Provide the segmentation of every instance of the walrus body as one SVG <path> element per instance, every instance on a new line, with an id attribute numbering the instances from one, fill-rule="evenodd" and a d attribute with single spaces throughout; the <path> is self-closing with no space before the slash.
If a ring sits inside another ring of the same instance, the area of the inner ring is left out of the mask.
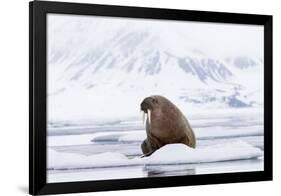
<path id="1" fill-rule="evenodd" d="M 141 146 L 142 152 L 147 156 L 148 156 L 158 149 L 167 144 L 178 143 L 182 143 L 190 147 L 195 148 L 196 144 L 196 141 L 194 133 L 187 120 L 180 110 L 170 101 L 166 97 L 156 95 L 145 98 L 141 104 L 141 110 L 149 117 L 145 124 L 147 137 L 143 142 Z"/>

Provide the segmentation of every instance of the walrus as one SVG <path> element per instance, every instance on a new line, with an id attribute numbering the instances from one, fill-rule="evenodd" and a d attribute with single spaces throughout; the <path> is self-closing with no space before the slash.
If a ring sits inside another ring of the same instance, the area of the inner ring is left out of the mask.
<path id="1" fill-rule="evenodd" d="M 146 97 L 142 102 L 140 106 L 143 112 L 147 138 L 142 142 L 141 147 L 144 156 L 149 156 L 158 149 L 167 144 L 177 143 L 181 143 L 193 148 L 197 147 L 196 146 L 196 140 L 195 135 L 189 123 L 186 118 L 176 105 L 175 105 L 165 97 L 158 95 L 153 95 L 155 96 Z"/>

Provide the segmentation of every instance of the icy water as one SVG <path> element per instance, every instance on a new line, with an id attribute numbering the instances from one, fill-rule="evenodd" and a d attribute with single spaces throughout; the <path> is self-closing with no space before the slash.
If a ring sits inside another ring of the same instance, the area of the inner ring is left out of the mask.
<path id="1" fill-rule="evenodd" d="M 140 119 L 128 119 L 125 121 L 117 121 L 81 124 L 62 123 L 52 124 L 48 129 L 48 148 L 61 153 L 70 153 L 88 156 L 108 152 L 114 152 L 122 154 L 131 159 L 142 155 L 140 147 L 142 140 L 146 137 L 144 128 Z M 167 176 L 190 175 L 216 173 L 255 171 L 263 170 L 263 156 L 258 158 L 227 161 L 204 163 L 157 165 L 133 165 L 105 167 L 97 167 L 87 168 L 79 167 L 70 169 L 68 168 L 56 168 L 48 169 L 47 174 L 47 178 L 48 182 L 60 182 L 77 181 L 94 180 L 117 179 Z M 204 147 L 219 144 L 225 144 L 237 141 L 242 141 L 263 150 L 263 116 L 258 113 L 244 114 L 240 114 L 234 113 L 234 114 L 210 116 L 211 115 L 193 115 L 189 120 L 193 128 L 197 138 L 197 150 Z M 109 159 L 103 161 L 112 161 Z"/>

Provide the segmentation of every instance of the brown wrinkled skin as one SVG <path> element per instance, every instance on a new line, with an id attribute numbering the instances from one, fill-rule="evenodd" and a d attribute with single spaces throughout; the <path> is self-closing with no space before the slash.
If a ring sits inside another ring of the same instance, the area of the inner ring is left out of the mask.
<path id="1" fill-rule="evenodd" d="M 151 111 L 151 123 L 150 125 L 147 119 L 146 124 L 146 128 L 147 138 L 143 142 L 141 146 L 142 151 L 146 157 L 148 156 L 158 149 L 167 144 L 177 143 L 181 143 L 193 148 L 195 148 L 196 144 L 196 140 L 195 135 L 187 120 L 180 110 L 170 101 L 166 98 L 162 96 L 156 95 L 145 98 L 141 104 L 141 110 L 146 113 L 149 108 Z"/>

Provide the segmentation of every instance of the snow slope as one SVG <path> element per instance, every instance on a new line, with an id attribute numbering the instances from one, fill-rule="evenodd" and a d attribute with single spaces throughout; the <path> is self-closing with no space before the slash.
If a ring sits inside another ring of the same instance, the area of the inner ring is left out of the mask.
<path id="1" fill-rule="evenodd" d="M 144 97 L 154 94 L 160 94 L 166 96 L 184 110 L 195 108 L 218 108 L 263 107 L 263 62 L 262 57 L 245 55 L 237 51 L 236 55 L 223 58 L 213 57 L 203 52 L 198 48 L 193 48 L 200 43 L 200 39 L 196 39 L 196 35 L 189 33 L 183 27 L 185 23 L 171 24 L 173 28 L 167 28 L 167 22 L 149 22 L 142 20 L 124 20 L 108 18 L 90 17 L 60 17 L 55 15 L 48 18 L 48 59 L 48 114 L 49 120 L 54 121 L 69 119 L 75 120 L 105 118 L 117 116 L 122 117 L 135 116 L 139 109 L 139 105 Z M 200 46 L 204 48 L 203 42 Z"/>

